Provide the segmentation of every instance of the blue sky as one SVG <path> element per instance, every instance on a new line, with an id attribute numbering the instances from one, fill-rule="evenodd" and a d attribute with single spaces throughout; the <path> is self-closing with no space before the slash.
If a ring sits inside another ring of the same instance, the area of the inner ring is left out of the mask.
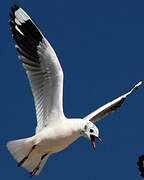
<path id="1" fill-rule="evenodd" d="M 33 99 L 28 80 L 24 71 L 17 57 L 18 54 L 15 49 L 8 23 L 10 7 L 16 2 L 20 6 L 28 13 L 40 28 L 55 50 L 62 66 L 64 73 L 64 112 L 67 117 L 83 117 L 102 105 L 119 96 L 126 92 L 139 80 L 144 80 L 144 1 L 140 0 L 123 0 L 119 1 L 111 0 L 89 0 L 79 1 L 75 0 L 71 1 L 66 0 L 28 1 L 14 1 L 6 0 L 1 2 L 0 13 L 1 30 L 0 45 L 1 52 L 0 55 L 1 62 L 0 79 L 1 85 L 0 92 L 0 111 L 1 115 L 0 138 L 0 156 L 1 160 L 0 169 L 0 174 L 3 179 L 8 180 L 12 178 L 24 180 L 28 178 L 28 173 L 22 168 L 17 168 L 16 163 L 5 147 L 7 141 L 31 136 L 35 133 L 36 121 Z M 123 179 L 141 179 L 136 164 L 138 156 L 144 153 L 144 136 L 143 132 L 144 122 L 143 110 L 144 106 L 144 88 L 142 86 L 130 96 L 120 109 L 95 124 L 99 127 L 103 145 L 96 141 L 96 150 L 94 151 L 88 139 L 84 138 L 79 139 L 65 150 L 54 155 L 49 158 L 45 167 L 40 175 L 32 178 L 41 180 L 46 179 L 67 179 L 71 180 L 76 179 L 86 180 Z"/>

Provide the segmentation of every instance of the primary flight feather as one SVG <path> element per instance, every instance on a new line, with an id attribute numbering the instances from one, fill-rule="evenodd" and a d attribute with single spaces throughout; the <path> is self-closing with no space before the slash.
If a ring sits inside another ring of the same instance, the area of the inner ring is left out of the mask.
<path id="1" fill-rule="evenodd" d="M 123 95 L 109 103 L 99 108 L 95 111 L 84 118 L 70 119 L 66 118 L 63 112 L 63 72 L 61 66 L 57 57 L 52 47 L 32 20 L 27 14 L 24 10 L 15 4 L 11 9 L 10 18 L 11 18 L 9 22 L 11 28 L 12 36 L 16 43 L 16 48 L 21 55 L 19 58 L 22 62 L 28 76 L 31 86 L 34 98 L 37 120 L 36 134 L 34 136 L 27 138 L 8 142 L 7 145 L 8 149 L 10 152 L 18 162 L 18 167 L 22 166 L 29 171 L 31 177 L 40 173 L 49 156 L 54 153 L 58 152 L 64 149 L 73 142 L 81 136 L 86 136 L 92 143 L 94 149 L 95 147 L 95 137 L 101 142 L 102 142 L 99 136 L 99 130 L 93 123 L 97 121 L 115 110 L 120 107 L 128 95 L 141 85 L 142 81 L 140 81 L 127 93 Z"/>

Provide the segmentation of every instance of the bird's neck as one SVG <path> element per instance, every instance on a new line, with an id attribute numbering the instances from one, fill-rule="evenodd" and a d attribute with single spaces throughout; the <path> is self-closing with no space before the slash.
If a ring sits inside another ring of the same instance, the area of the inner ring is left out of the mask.
<path id="1" fill-rule="evenodd" d="M 83 119 L 67 119 L 68 123 L 69 122 L 73 132 L 78 133 L 81 135 L 81 133 L 83 126 L 83 122 L 84 124 Z"/>

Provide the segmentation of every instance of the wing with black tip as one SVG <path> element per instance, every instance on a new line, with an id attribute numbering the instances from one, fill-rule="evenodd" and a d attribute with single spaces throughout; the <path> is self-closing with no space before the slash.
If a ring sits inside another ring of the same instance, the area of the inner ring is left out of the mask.
<path id="1" fill-rule="evenodd" d="M 32 20 L 24 10 L 15 4 L 11 9 L 10 18 L 9 24 L 10 24 L 12 35 L 16 43 L 16 48 L 21 55 L 19 57 L 22 62 L 24 67 L 26 70 L 31 86 L 34 98 L 36 110 L 37 118 L 37 124 L 36 133 L 40 132 L 42 128 L 47 126 L 51 122 L 61 119 L 60 117 L 64 117 L 63 110 L 63 72 L 61 66 L 57 57 L 53 49 L 49 43 Z"/>

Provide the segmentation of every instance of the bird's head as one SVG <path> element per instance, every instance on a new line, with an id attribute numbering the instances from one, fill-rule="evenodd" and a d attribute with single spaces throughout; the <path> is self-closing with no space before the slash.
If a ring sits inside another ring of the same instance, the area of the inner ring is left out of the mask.
<path id="1" fill-rule="evenodd" d="M 86 137 L 90 140 L 92 144 L 94 149 L 95 149 L 95 138 L 97 138 L 102 144 L 102 141 L 100 137 L 99 136 L 99 131 L 97 127 L 92 122 L 88 121 L 86 123 L 85 121 L 82 131 L 82 135 Z"/>

